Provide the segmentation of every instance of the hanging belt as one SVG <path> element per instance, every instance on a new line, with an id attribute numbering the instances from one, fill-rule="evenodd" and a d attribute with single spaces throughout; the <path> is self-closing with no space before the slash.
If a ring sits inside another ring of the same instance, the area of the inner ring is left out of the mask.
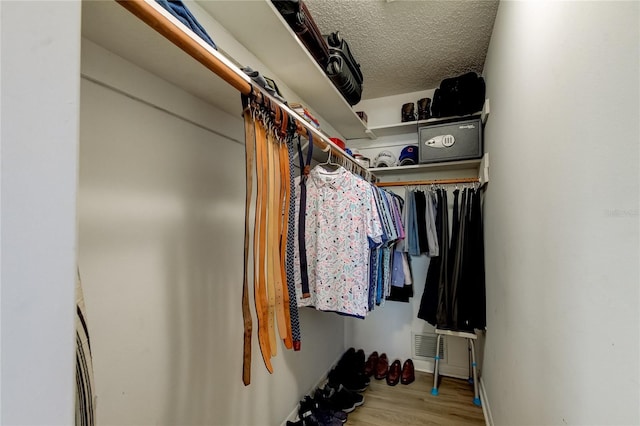
<path id="1" fill-rule="evenodd" d="M 290 314 L 291 322 L 293 345 L 294 350 L 299 351 L 301 347 L 301 338 L 298 309 L 296 297 L 294 269 L 295 245 L 295 207 L 294 174 L 294 167 L 292 167 L 294 159 L 294 147 L 293 138 L 289 137 L 286 142 L 286 146 L 288 157 L 289 180 L 288 219 L 288 229 L 286 241 L 286 270 L 289 299 Z"/>
<path id="2" fill-rule="evenodd" d="M 254 295 L 258 325 L 258 338 L 263 360 L 268 371 L 272 374 L 273 370 L 271 363 L 271 350 L 269 334 L 267 291 L 265 280 L 266 219 L 267 207 L 267 180 L 268 175 L 267 164 L 267 144 L 266 131 L 262 122 L 258 120 L 255 124 L 256 134 L 256 169 L 258 190 L 256 200 L 256 210 L 254 226 Z"/>
<path id="3" fill-rule="evenodd" d="M 307 132 L 309 141 L 306 162 L 303 159 L 300 138 L 298 135 L 298 154 L 300 163 L 301 175 L 300 186 L 301 184 L 300 199 L 300 205 L 298 223 L 298 232 L 299 254 L 301 275 L 302 297 L 306 298 L 310 297 L 308 273 L 306 252 L 305 233 L 306 199 L 306 182 L 308 178 L 313 149 L 313 138 L 311 132 Z"/>
<path id="4" fill-rule="evenodd" d="M 269 321 L 275 320 L 273 335 L 270 327 L 270 341 L 272 345 L 272 353 L 275 357 L 277 350 L 275 332 L 275 326 L 277 325 L 279 337 L 283 339 L 286 337 L 286 329 L 284 312 L 283 307 L 283 295 L 280 270 L 279 232 L 280 228 L 279 223 L 281 219 L 281 210 L 278 205 L 280 198 L 279 165 L 279 159 L 277 143 L 274 133 L 269 131 L 268 138 L 269 172 L 269 209 L 268 216 L 269 226 L 267 260 L 268 262 L 267 267 L 269 280 L 268 287 L 270 315 Z"/>
<path id="5" fill-rule="evenodd" d="M 250 227 L 249 222 L 251 209 L 252 187 L 252 182 L 253 178 L 252 174 L 255 144 L 255 131 L 253 118 L 247 103 L 248 99 L 243 97 L 245 133 L 246 186 L 245 213 L 244 255 L 244 271 L 242 301 L 242 310 L 244 326 L 243 359 L 243 382 L 245 386 L 250 385 L 251 367 L 251 354 L 252 322 L 249 301 L 248 281 L 249 277 L 248 265 L 249 257 Z"/>
<path id="6" fill-rule="evenodd" d="M 278 146 L 279 150 L 280 180 L 280 195 L 279 208 L 281 208 L 280 232 L 279 236 L 281 284 L 283 288 L 283 307 L 285 316 L 286 336 L 283 338 L 286 349 L 293 349 L 292 324 L 290 308 L 290 297 L 286 266 L 287 244 L 289 217 L 290 184 L 289 177 L 290 167 L 288 159 L 286 144 L 285 142 L 288 136 L 289 124 L 289 115 L 283 110 L 281 113 L 281 123 L 279 134 L 279 142 Z"/>

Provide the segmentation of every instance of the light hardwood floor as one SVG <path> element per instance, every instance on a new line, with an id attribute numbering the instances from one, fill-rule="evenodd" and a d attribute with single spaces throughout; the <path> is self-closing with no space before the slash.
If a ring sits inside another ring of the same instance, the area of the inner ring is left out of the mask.
<path id="1" fill-rule="evenodd" d="M 440 383 L 438 396 L 431 396 L 431 391 L 433 384 L 433 375 L 416 371 L 416 381 L 409 385 L 399 384 L 393 387 L 387 385 L 385 380 L 376 380 L 372 378 L 369 387 L 364 393 L 365 399 L 364 404 L 348 415 L 346 426 L 433 425 L 485 425 L 482 408 L 473 404 L 473 386 L 465 380 L 443 377 Z"/>

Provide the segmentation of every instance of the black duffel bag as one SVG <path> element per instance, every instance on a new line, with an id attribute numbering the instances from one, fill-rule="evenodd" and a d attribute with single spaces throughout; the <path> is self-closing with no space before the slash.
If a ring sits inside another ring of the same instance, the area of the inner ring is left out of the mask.
<path id="1" fill-rule="evenodd" d="M 431 107 L 431 113 L 433 117 L 442 117 L 468 115 L 482 110 L 485 98 L 486 88 L 484 78 L 479 76 L 474 72 L 470 72 L 459 76 L 442 80 L 439 88 L 435 90 Z"/>

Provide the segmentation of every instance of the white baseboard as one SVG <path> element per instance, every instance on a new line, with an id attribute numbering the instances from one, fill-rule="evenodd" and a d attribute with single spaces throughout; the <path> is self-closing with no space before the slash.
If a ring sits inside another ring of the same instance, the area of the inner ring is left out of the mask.
<path id="1" fill-rule="evenodd" d="M 487 395 L 483 380 L 480 377 L 479 384 L 479 390 L 482 406 L 485 422 L 487 426 L 494 426 L 493 420 Z"/>

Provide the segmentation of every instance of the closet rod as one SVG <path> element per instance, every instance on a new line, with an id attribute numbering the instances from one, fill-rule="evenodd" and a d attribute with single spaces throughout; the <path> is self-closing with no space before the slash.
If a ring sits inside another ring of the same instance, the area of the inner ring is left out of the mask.
<path id="1" fill-rule="evenodd" d="M 252 93 L 252 83 L 248 76 L 218 52 L 200 42 L 198 36 L 188 34 L 164 16 L 161 7 L 153 0 L 114 0 L 178 47 L 228 83 L 242 94 L 247 95 Z M 309 133 L 313 133 L 313 143 L 322 150 L 351 162 L 357 169 L 362 171 L 364 176 L 370 176 L 372 181 L 377 181 L 376 177 L 301 117 L 287 106 L 268 94 L 260 91 L 257 86 L 253 90 L 261 96 L 268 96 L 272 102 L 278 105 L 296 120 L 299 133 L 308 138 Z"/>
<path id="2" fill-rule="evenodd" d="M 479 178 L 453 178 L 451 179 L 427 180 L 409 181 L 387 182 L 377 182 L 375 185 L 379 187 L 400 186 L 409 186 L 434 185 L 440 184 L 443 185 L 447 184 L 470 183 L 475 183 L 479 182 Z"/>

